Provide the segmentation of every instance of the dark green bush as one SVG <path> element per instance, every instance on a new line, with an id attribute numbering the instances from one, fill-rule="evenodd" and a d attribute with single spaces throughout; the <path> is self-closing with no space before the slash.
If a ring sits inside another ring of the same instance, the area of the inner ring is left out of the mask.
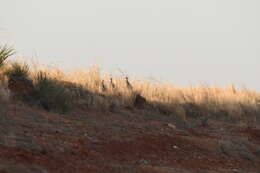
<path id="1" fill-rule="evenodd" d="M 25 63 L 21 64 L 21 63 L 14 62 L 11 66 L 6 72 L 6 76 L 7 75 L 9 79 L 17 78 L 24 79 L 28 79 L 29 75 L 29 66 Z"/>
<path id="2" fill-rule="evenodd" d="M 60 113 L 65 113 L 69 111 L 72 106 L 71 104 L 72 104 L 70 92 L 67 91 L 63 84 L 56 79 L 49 77 L 46 73 L 42 72 L 38 72 L 35 78 L 35 87 L 39 95 L 40 102 L 44 109 L 49 110 L 47 111 L 52 111 Z"/>

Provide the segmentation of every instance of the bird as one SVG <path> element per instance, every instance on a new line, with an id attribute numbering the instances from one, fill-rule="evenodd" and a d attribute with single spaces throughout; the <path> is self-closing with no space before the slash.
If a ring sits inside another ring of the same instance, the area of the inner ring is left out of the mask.
<path id="1" fill-rule="evenodd" d="M 129 81 L 127 76 L 125 77 L 126 87 L 130 90 L 134 89 L 133 88 Z"/>
<path id="2" fill-rule="evenodd" d="M 114 78 L 110 77 L 110 85 L 112 89 L 115 89 L 115 84 L 113 83 L 113 79 Z"/>
<path id="3" fill-rule="evenodd" d="M 107 89 L 105 85 L 104 80 L 103 81 L 102 79 L 100 88 L 101 92 L 105 92 Z"/>

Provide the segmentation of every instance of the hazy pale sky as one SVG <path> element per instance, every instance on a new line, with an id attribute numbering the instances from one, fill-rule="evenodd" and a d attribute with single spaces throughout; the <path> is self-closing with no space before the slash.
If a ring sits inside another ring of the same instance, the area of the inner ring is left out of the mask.
<path id="1" fill-rule="evenodd" d="M 185 85 L 201 83 L 224 85 L 231 83 L 260 90 L 260 0 L 254 0 L 97 0 L 93 1 L 87 0 L 0 0 L 0 43 L 8 43 L 14 46 L 18 52 L 26 57 L 32 57 L 36 55 L 42 63 L 48 64 L 55 63 L 66 68 L 75 66 L 86 67 L 92 64 L 99 64 L 104 71 L 115 73 L 119 67 L 131 77 L 137 77 L 145 79 L 152 77 L 178 85 Z"/>

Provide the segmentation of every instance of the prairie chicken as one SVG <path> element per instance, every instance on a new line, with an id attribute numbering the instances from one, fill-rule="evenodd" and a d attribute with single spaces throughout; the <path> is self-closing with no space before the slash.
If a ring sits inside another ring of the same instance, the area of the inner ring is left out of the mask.
<path id="1" fill-rule="evenodd" d="M 112 89 L 115 89 L 115 84 L 113 82 L 113 78 L 111 76 L 110 81 L 110 85 Z"/>
<path id="2" fill-rule="evenodd" d="M 128 79 L 128 77 L 125 77 L 125 80 L 127 89 L 132 90 L 133 88 Z"/>
<path id="3" fill-rule="evenodd" d="M 105 85 L 104 80 L 101 81 L 100 91 L 103 92 L 107 91 L 107 89 Z"/>

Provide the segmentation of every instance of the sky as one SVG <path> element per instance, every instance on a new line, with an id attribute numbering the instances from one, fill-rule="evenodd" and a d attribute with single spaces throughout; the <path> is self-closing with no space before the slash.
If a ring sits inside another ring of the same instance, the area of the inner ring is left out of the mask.
<path id="1" fill-rule="evenodd" d="M 225 86 L 232 83 L 240 87 L 245 87 L 260 90 L 260 82 L 259 78 L 260 70 L 260 0 L 254 0 L 122 0 L 13 0 L 0 0 L 0 44 L 7 43 L 14 46 L 20 56 L 27 58 L 35 57 L 43 64 L 55 64 L 65 69 L 76 67 L 87 68 L 93 64 L 99 65 L 102 70 L 116 75 L 120 69 L 131 78 L 146 79 L 151 79 L 183 86 L 204 84 Z"/>

